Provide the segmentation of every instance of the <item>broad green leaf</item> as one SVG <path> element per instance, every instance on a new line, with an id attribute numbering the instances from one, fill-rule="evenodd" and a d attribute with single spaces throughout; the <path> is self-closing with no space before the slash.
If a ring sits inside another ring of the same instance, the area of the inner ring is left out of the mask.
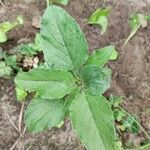
<path id="1" fill-rule="evenodd" d="M 63 118 L 64 114 L 63 110 L 64 108 L 64 101 L 60 99 L 43 99 L 39 97 L 35 98 L 34 98 L 28 106 L 26 111 L 25 114 L 25 122 L 27 126 L 27 129 L 31 132 L 40 132 L 46 129 L 54 127 L 59 125 L 61 122 Z"/>
<path id="2" fill-rule="evenodd" d="M 0 77 L 10 76 L 9 75 L 11 74 L 12 70 L 9 66 L 7 66 L 4 62 L 0 61 Z"/>
<path id="3" fill-rule="evenodd" d="M 16 97 L 18 101 L 22 101 L 25 100 L 26 96 L 27 96 L 27 92 L 19 87 L 17 85 L 15 89 L 16 91 Z"/>
<path id="4" fill-rule="evenodd" d="M 79 26 L 76 22 L 66 11 L 61 8 L 57 6 L 52 5 L 48 7 L 47 8 L 42 19 L 41 31 L 42 41 L 42 48 L 44 52 L 44 57 L 47 63 L 54 66 L 56 68 L 71 70 L 76 69 L 83 64 L 88 57 L 88 53 L 87 50 L 88 48 L 86 40 Z"/>
<path id="5" fill-rule="evenodd" d="M 3 33 L 0 29 L 0 43 L 3 43 L 7 41 L 7 37 L 5 33 Z"/>
<path id="6" fill-rule="evenodd" d="M 108 19 L 107 18 L 109 14 L 109 9 L 108 8 L 104 9 L 102 9 L 98 8 L 90 17 L 88 21 L 89 24 L 96 24 L 100 26 L 101 28 L 101 34 L 104 34 L 106 32 L 108 24 Z"/>
<path id="7" fill-rule="evenodd" d="M 81 141 L 85 146 L 87 150 L 114 150 L 115 138 L 115 131 L 113 118 L 113 114 L 106 99 L 102 96 L 94 96 L 87 92 L 82 92 L 77 95 L 71 105 L 70 110 L 70 115 L 73 125 L 74 128 Z"/>
<path id="8" fill-rule="evenodd" d="M 114 47 L 115 46 L 107 46 L 105 47 L 104 47 L 98 50 L 95 50 L 90 56 L 87 62 L 87 64 L 91 64 L 100 66 L 104 66 L 105 64 L 106 63 L 110 60 L 115 60 L 117 58 L 118 54 L 118 53 Z"/>
<path id="9" fill-rule="evenodd" d="M 28 72 L 24 72 L 19 74 L 18 75 L 15 79 L 16 84 L 23 89 L 30 92 L 35 91 L 40 95 L 40 97 L 47 99 L 52 99 L 61 98 L 67 94 L 69 94 L 71 91 L 75 86 L 75 80 L 72 74 L 66 71 L 62 70 L 43 69 L 34 69 Z"/>
<path id="10" fill-rule="evenodd" d="M 109 88 L 111 79 L 111 70 L 106 68 L 99 67 L 91 65 L 88 65 L 84 66 L 81 70 L 81 74 L 84 81 L 85 86 L 90 92 L 91 93 L 95 95 L 100 94 L 102 94 Z"/>

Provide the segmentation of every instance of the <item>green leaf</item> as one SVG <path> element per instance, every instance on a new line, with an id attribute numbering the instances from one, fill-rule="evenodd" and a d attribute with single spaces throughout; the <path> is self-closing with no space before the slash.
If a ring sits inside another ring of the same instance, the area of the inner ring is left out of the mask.
<path id="1" fill-rule="evenodd" d="M 11 55 L 13 56 L 9 56 L 5 57 L 5 63 L 9 66 L 10 66 L 15 69 L 19 71 L 20 69 L 17 65 L 17 56 L 15 55 Z"/>
<path id="2" fill-rule="evenodd" d="M 11 74 L 12 70 L 12 69 L 3 62 L 0 61 L 0 77 L 10 76 L 9 75 Z"/>
<path id="3" fill-rule="evenodd" d="M 60 99 L 48 100 L 50 99 L 44 99 L 37 97 L 38 98 L 34 98 L 28 106 L 26 111 L 25 114 L 25 122 L 27 126 L 27 129 L 31 132 L 40 132 L 46 129 L 54 127 L 59 125 L 62 120 L 64 115 L 63 111 L 64 107 L 64 101 Z"/>
<path id="4" fill-rule="evenodd" d="M 17 25 L 23 25 L 24 23 L 24 21 L 23 16 L 19 15 L 19 17 L 18 15 L 16 19 Z"/>
<path id="5" fill-rule="evenodd" d="M 27 96 L 27 92 L 19 87 L 17 85 L 15 89 L 16 91 L 16 96 L 18 101 L 22 101 L 25 100 L 26 96 Z"/>
<path id="6" fill-rule="evenodd" d="M 65 117 L 69 117 L 69 109 L 71 104 L 74 99 L 75 99 L 76 95 L 77 94 L 81 91 L 80 90 L 79 88 L 75 88 L 66 98 L 65 103 L 65 108 L 64 109 L 65 113 Z"/>
<path id="7" fill-rule="evenodd" d="M 75 80 L 71 73 L 68 72 L 63 70 L 42 69 L 41 69 L 34 69 L 28 72 L 24 72 L 19 74 L 18 75 L 15 79 L 16 84 L 23 89 L 31 92 L 36 91 L 40 96 L 41 97 L 47 99 L 52 99 L 61 98 L 67 94 L 69 94 L 71 91 L 75 86 Z"/>
<path id="8" fill-rule="evenodd" d="M 1 23 L 0 24 L 0 28 L 1 32 L 5 33 L 12 29 L 13 27 L 13 25 L 9 22 L 3 22 Z"/>
<path id="9" fill-rule="evenodd" d="M 113 118 L 119 122 L 124 120 L 126 116 L 125 112 L 119 109 L 120 108 L 115 108 L 113 111 L 114 116 L 115 117 Z"/>
<path id="10" fill-rule="evenodd" d="M 37 33 L 34 40 L 34 43 L 30 43 L 26 45 L 21 45 L 23 46 L 19 48 L 18 51 L 19 52 L 24 55 L 29 55 L 30 56 L 39 54 L 37 53 L 43 50 L 42 49 L 41 45 L 42 39 L 39 33 Z"/>
<path id="11" fill-rule="evenodd" d="M 108 19 L 107 18 L 109 14 L 109 9 L 108 8 L 104 9 L 101 9 L 99 8 L 94 12 L 93 13 L 90 17 L 88 21 L 89 24 L 96 24 L 100 26 L 101 28 L 101 34 L 104 34 L 106 32 L 108 24 Z"/>
<path id="12" fill-rule="evenodd" d="M 115 96 L 111 95 L 109 99 L 110 100 L 111 106 L 116 107 L 118 107 L 121 103 L 122 105 L 123 100 L 122 97 L 118 96 Z"/>
<path id="13" fill-rule="evenodd" d="M 126 118 L 128 119 L 123 121 L 123 126 L 124 124 L 125 128 L 127 128 L 133 133 L 139 133 L 140 129 L 138 123 L 137 124 L 138 121 L 133 117 L 128 116 L 130 117 Z"/>
<path id="14" fill-rule="evenodd" d="M 88 57 L 88 53 L 87 50 L 88 48 L 86 40 L 79 26 L 76 22 L 66 11 L 61 8 L 57 6 L 52 5 L 48 7 L 47 8 L 42 19 L 41 31 L 42 41 L 42 48 L 44 52 L 44 57 L 47 63 L 54 66 L 56 68 L 71 70 L 76 69 L 83 64 Z"/>
<path id="15" fill-rule="evenodd" d="M 115 144 L 115 150 L 124 150 L 123 147 L 122 142 L 120 141 L 116 141 Z"/>
<path id="16" fill-rule="evenodd" d="M 98 94 L 102 94 L 109 88 L 111 79 L 111 70 L 107 68 L 104 68 L 91 65 L 88 65 L 84 66 L 81 70 L 81 74 L 84 81 L 85 86 L 90 92 L 91 93 L 95 95 Z"/>
<path id="17" fill-rule="evenodd" d="M 23 24 L 23 20 L 22 16 L 18 16 L 15 22 L 13 23 L 11 23 L 7 21 L 0 23 L 0 43 L 6 42 L 7 40 L 7 38 L 6 33 L 17 26 L 18 25 L 22 25 Z"/>
<path id="18" fill-rule="evenodd" d="M 40 34 L 38 33 L 36 33 L 36 34 L 33 45 L 32 44 L 32 48 L 36 50 L 38 53 L 38 51 L 42 51 L 42 38 Z"/>
<path id="19" fill-rule="evenodd" d="M 20 44 L 22 45 L 17 46 L 16 50 L 17 48 L 17 52 L 21 53 L 23 55 L 30 56 L 38 54 L 37 53 L 37 52 L 34 48 L 33 49 L 31 45 L 27 44 L 28 45 L 24 44 Z"/>
<path id="20" fill-rule="evenodd" d="M 36 35 L 33 43 L 25 44 L 23 44 L 19 45 L 15 48 L 17 52 L 22 54 L 23 55 L 31 56 L 39 54 L 37 53 L 43 50 L 42 49 L 41 45 L 42 39 L 39 33 L 36 34 Z"/>
<path id="21" fill-rule="evenodd" d="M 70 110 L 70 115 L 73 125 L 74 128 L 81 141 L 85 146 L 88 150 L 114 150 L 115 136 L 115 130 L 114 126 L 113 115 L 108 103 L 106 99 L 102 96 L 96 96 L 92 95 L 87 92 L 83 92 L 79 94 L 75 96 L 75 98 L 71 105 Z"/>
<path id="22" fill-rule="evenodd" d="M 117 58 L 118 54 L 118 53 L 114 47 L 115 46 L 107 46 L 105 47 L 104 47 L 98 50 L 95 50 L 90 56 L 87 62 L 87 64 L 91 64 L 99 66 L 104 66 L 106 62 L 107 64 L 108 60 L 115 60 Z"/>
<path id="23" fill-rule="evenodd" d="M 7 37 L 6 34 L 1 31 L 1 28 L 0 30 L 0 43 L 3 43 L 7 41 Z"/>

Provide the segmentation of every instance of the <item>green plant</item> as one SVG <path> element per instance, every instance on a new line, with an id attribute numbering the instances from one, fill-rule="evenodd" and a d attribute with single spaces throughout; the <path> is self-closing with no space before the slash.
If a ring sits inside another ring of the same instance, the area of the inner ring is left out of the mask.
<path id="1" fill-rule="evenodd" d="M 136 13 L 132 15 L 129 23 L 131 30 L 131 32 L 126 40 L 124 44 L 126 44 L 135 34 L 139 29 L 140 27 L 144 28 L 147 27 L 147 21 L 150 20 L 150 16 L 146 16 L 145 14 L 145 16 L 142 14 Z"/>
<path id="2" fill-rule="evenodd" d="M 109 14 L 109 9 L 107 8 L 103 8 L 101 9 L 99 8 L 95 11 L 94 11 L 88 20 L 88 24 L 95 24 L 100 26 L 101 28 L 101 34 L 104 34 L 106 32 L 108 25 L 108 19 L 107 18 Z"/>
<path id="3" fill-rule="evenodd" d="M 37 56 L 42 50 L 41 45 L 41 37 L 39 33 L 36 34 L 36 35 L 33 43 L 23 44 L 19 45 L 12 50 L 13 52 L 13 54 L 9 54 L 2 50 L 2 48 L 0 48 L 0 69 L 1 69 L 0 73 L 0 77 L 9 77 L 20 71 L 21 71 L 27 67 L 29 67 L 28 65 L 30 65 L 30 68 L 29 69 L 33 67 L 33 68 L 37 68 L 38 66 L 39 60 Z"/>
<path id="4" fill-rule="evenodd" d="M 11 23 L 7 21 L 7 22 L 0 23 L 0 43 L 3 43 L 7 41 L 7 35 L 6 35 L 8 31 L 12 30 L 14 28 L 19 25 L 22 25 L 23 23 L 23 17 L 21 16 L 19 16 L 17 17 L 15 22 Z"/>
<path id="5" fill-rule="evenodd" d="M 122 110 L 124 109 L 119 106 L 122 104 L 123 100 L 121 97 L 117 96 L 110 96 L 110 101 L 114 116 L 115 121 L 117 122 L 116 124 L 116 128 L 117 128 L 119 132 L 124 132 L 122 131 L 128 130 L 132 133 L 136 134 L 140 132 L 140 128 L 138 124 L 139 124 L 137 119 L 135 118 L 137 117 L 132 117 L 132 116 L 127 114 L 126 111 Z"/>
<path id="6" fill-rule="evenodd" d="M 15 79 L 21 99 L 23 99 L 27 95 L 23 91 L 36 92 L 34 97 L 30 104 L 29 104 L 25 113 L 25 122 L 29 131 L 34 132 L 39 132 L 49 128 L 59 126 L 65 117 L 70 117 L 74 128 L 82 143 L 90 150 L 111 150 L 115 149 L 115 131 L 113 113 L 107 100 L 102 94 L 109 88 L 111 77 L 111 70 L 104 66 L 108 60 L 113 60 L 117 57 L 117 53 L 114 47 L 110 46 L 100 49 L 89 56 L 88 51 L 88 46 L 85 38 L 79 26 L 74 19 L 65 12 L 62 8 L 52 5 L 47 8 L 42 19 L 41 31 L 42 49 L 44 53 L 44 57 L 48 67 L 44 67 L 30 70 L 29 72 L 25 72 L 19 73 Z"/>
<path id="7" fill-rule="evenodd" d="M 140 150 L 145 149 L 145 150 L 149 148 L 150 147 L 149 140 L 150 142 L 150 137 L 143 127 L 141 126 L 137 117 L 136 116 L 132 116 L 125 110 L 120 106 L 122 104 L 123 100 L 121 97 L 117 96 L 113 96 L 111 95 L 109 99 L 110 100 L 110 104 L 114 115 L 115 125 L 118 132 L 117 137 L 118 140 L 115 145 L 116 149 L 117 150 L 123 150 L 123 145 L 120 139 L 119 140 L 119 135 L 123 135 L 121 134 L 126 131 L 128 133 L 135 134 L 137 135 L 142 131 L 145 135 L 147 139 L 146 141 L 148 142 L 142 144 L 140 147 L 133 149 L 131 150 Z"/>
<path id="8" fill-rule="evenodd" d="M 17 59 L 16 55 L 11 55 L 9 56 L 5 53 L 7 52 L 2 51 L 2 49 L 0 49 L 0 77 L 9 77 L 12 73 L 13 69 L 18 70 L 19 70 L 19 67 L 17 65 Z"/>

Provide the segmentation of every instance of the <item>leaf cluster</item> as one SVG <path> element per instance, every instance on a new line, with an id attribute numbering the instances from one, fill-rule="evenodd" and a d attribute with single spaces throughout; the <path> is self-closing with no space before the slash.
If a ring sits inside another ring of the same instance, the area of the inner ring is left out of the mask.
<path id="1" fill-rule="evenodd" d="M 46 9 L 42 19 L 41 31 L 40 34 L 42 43 L 41 47 L 44 53 L 45 62 L 50 67 L 44 67 L 33 69 L 28 72 L 19 73 L 15 79 L 16 84 L 19 89 L 20 99 L 26 95 L 23 91 L 35 92 L 35 96 L 27 108 L 25 115 L 25 122 L 29 131 L 33 132 L 37 132 L 60 125 L 65 117 L 70 117 L 74 128 L 82 143 L 90 150 L 97 150 L 102 149 L 111 150 L 115 149 L 115 133 L 113 113 L 107 100 L 102 94 L 109 88 L 111 77 L 111 70 L 104 66 L 107 61 L 117 59 L 117 52 L 113 46 L 108 46 L 98 50 L 89 55 L 87 42 L 79 26 L 76 22 L 66 11 L 59 7 L 51 5 Z"/>

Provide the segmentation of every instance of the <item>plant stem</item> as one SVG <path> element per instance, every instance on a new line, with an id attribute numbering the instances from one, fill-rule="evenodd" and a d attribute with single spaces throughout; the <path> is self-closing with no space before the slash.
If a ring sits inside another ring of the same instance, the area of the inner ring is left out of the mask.
<path id="1" fill-rule="evenodd" d="M 50 4 L 50 1 L 49 0 L 45 0 L 47 1 L 47 6 L 51 5 Z"/>
<path id="2" fill-rule="evenodd" d="M 0 3 L 4 8 L 5 6 L 1 0 L 0 0 Z"/>
<path id="3" fill-rule="evenodd" d="M 135 118 L 130 115 L 127 111 L 122 108 L 123 107 L 118 106 L 118 108 L 125 112 L 127 115 L 133 119 L 134 119 L 134 120 L 141 129 L 145 135 L 146 135 L 150 142 L 150 137 L 143 127 L 137 122 Z"/>

